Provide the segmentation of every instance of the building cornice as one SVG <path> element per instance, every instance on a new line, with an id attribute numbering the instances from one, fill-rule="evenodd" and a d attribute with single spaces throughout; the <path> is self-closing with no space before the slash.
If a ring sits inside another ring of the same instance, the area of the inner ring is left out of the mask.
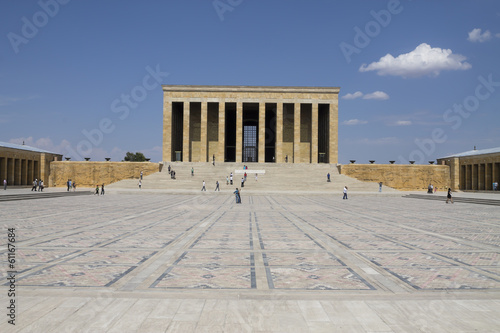
<path id="1" fill-rule="evenodd" d="M 340 87 L 308 87 L 286 86 L 224 86 L 202 85 L 162 85 L 163 91 L 166 92 L 221 92 L 219 93 L 230 92 L 242 93 L 246 92 L 255 93 L 290 93 L 294 94 L 301 93 L 312 94 L 310 93 L 319 94 L 338 94 L 340 90 Z"/>

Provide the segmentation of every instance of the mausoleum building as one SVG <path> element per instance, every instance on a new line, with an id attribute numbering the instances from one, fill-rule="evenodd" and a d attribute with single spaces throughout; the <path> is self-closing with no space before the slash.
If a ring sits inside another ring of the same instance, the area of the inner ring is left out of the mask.
<path id="1" fill-rule="evenodd" d="M 182 85 L 163 85 L 163 162 L 179 161 L 186 162 L 237 162 L 282 163 L 338 163 L 338 87 L 280 87 L 258 86 L 204 86 Z"/>

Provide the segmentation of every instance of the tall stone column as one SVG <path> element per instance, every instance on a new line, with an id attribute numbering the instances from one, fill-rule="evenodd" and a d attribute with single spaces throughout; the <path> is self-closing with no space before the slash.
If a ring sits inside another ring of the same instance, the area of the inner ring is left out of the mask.
<path id="1" fill-rule="evenodd" d="M 172 102 L 165 97 L 164 96 L 163 113 L 163 155 L 162 159 L 166 162 L 171 162 L 172 158 L 172 152 L 171 148 L 172 140 L 172 127 L 171 123 L 172 117 Z"/>
<path id="2" fill-rule="evenodd" d="M 491 163 L 486 163 L 485 166 L 485 190 L 492 190 L 492 168 Z"/>
<path id="3" fill-rule="evenodd" d="M 338 99 L 335 99 L 329 106 L 329 113 L 330 117 L 329 122 L 329 163 L 334 164 L 338 163 Z"/>
<path id="4" fill-rule="evenodd" d="M 318 103 L 313 103 L 312 106 L 312 110 L 311 131 L 311 163 L 317 164 L 318 162 Z"/>
<path id="5" fill-rule="evenodd" d="M 301 162 L 300 153 L 300 140 L 301 120 L 301 116 L 300 103 L 294 103 L 294 150 L 293 163 L 299 163 Z"/>
<path id="6" fill-rule="evenodd" d="M 21 185 L 21 159 L 16 159 L 18 158 L 14 159 L 14 184 L 17 185 Z M 44 155 L 43 153 L 42 155 Z"/>
<path id="7" fill-rule="evenodd" d="M 1 184 L 3 184 L 3 180 L 6 179 L 7 179 L 7 158 L 5 157 L 0 157 L 0 180 Z"/>
<path id="8" fill-rule="evenodd" d="M 265 161 L 265 105 L 266 107 L 265 102 L 260 102 L 259 104 L 259 108 L 258 139 L 258 162 L 260 163 L 264 163 Z"/>
<path id="9" fill-rule="evenodd" d="M 21 185 L 25 185 L 29 184 L 28 178 L 27 175 L 27 161 L 26 159 L 22 159 L 21 162 Z M 47 183 L 48 185 L 48 182 Z"/>
<path id="10" fill-rule="evenodd" d="M 201 144 L 200 151 L 200 161 L 203 162 L 207 162 L 207 124 L 208 120 L 207 113 L 207 103 L 206 101 L 202 101 L 201 106 L 201 139 L 200 146 Z"/>
<path id="11" fill-rule="evenodd" d="M 243 127 L 243 107 L 242 102 L 237 102 L 236 115 L 236 160 L 237 164 L 242 162 L 242 149 Z"/>
<path id="12" fill-rule="evenodd" d="M 185 162 L 190 162 L 190 103 L 184 100 L 183 105 L 183 144 L 182 161 Z"/>
<path id="13" fill-rule="evenodd" d="M 278 163 L 283 163 L 283 105 L 282 101 L 277 102 L 276 121 L 276 141 L 275 152 L 276 156 L 275 161 Z"/>
<path id="14" fill-rule="evenodd" d="M 219 163 L 221 163 L 225 162 L 225 102 L 224 100 L 220 100 L 218 104 L 218 150 L 217 154 L 216 159 Z"/>

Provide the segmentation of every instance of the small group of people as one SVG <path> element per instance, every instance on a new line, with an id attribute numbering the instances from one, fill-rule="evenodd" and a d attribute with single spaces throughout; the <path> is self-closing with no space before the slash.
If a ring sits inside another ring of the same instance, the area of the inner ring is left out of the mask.
<path id="1" fill-rule="evenodd" d="M 170 174 L 171 178 L 172 179 L 176 179 L 175 176 L 176 174 L 172 167 L 169 165 L 168 168 L 168 173 Z M 192 176 L 194 173 L 194 169 L 192 169 Z"/>
<path id="2" fill-rule="evenodd" d="M 433 184 L 429 184 L 428 186 L 428 190 L 427 193 L 432 194 L 437 192 L 437 187 L 434 187 Z"/>
<path id="3" fill-rule="evenodd" d="M 31 191 L 38 191 L 42 192 L 44 188 L 44 185 L 43 180 L 34 179 L 33 184 Z"/>
<path id="4" fill-rule="evenodd" d="M 71 181 L 73 180 L 69 179 L 67 181 L 67 190 L 69 193 L 70 189 L 73 189 L 73 191 L 76 191 L 76 187 L 77 187 L 76 181 Z"/>
<path id="5" fill-rule="evenodd" d="M 101 189 L 99 193 L 99 185 L 96 185 L 96 187 L 94 195 L 103 195 L 105 194 L 104 183 L 101 185 Z"/>

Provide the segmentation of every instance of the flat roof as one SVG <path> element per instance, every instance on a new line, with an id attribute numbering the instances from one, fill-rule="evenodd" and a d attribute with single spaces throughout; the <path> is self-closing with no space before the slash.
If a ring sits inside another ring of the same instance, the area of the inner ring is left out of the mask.
<path id="1" fill-rule="evenodd" d="M 455 157 L 464 157 L 480 155 L 496 153 L 500 153 L 500 147 L 496 147 L 496 148 L 485 149 L 479 150 L 472 150 L 460 153 L 447 156 L 440 158 L 441 159 Z"/>
<path id="2" fill-rule="evenodd" d="M 25 145 L 20 145 L 11 143 L 3 142 L 0 141 L 0 147 L 23 150 L 41 153 L 48 153 L 56 155 L 61 155 L 62 157 L 62 154 L 49 151 Z"/>
<path id="3" fill-rule="evenodd" d="M 294 93 L 331 93 L 338 94 L 340 90 L 340 87 L 323 87 L 289 86 L 232 86 L 224 85 L 220 86 L 214 85 L 162 85 L 163 91 L 183 91 L 216 92 L 254 92 L 258 93 L 271 92 Z"/>

